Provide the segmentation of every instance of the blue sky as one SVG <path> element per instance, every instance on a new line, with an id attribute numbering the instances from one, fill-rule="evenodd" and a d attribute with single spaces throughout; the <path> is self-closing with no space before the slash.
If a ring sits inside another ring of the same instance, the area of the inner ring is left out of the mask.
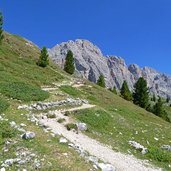
<path id="1" fill-rule="evenodd" d="M 171 75 L 171 0 L 14 0 L 1 0 L 0 5 L 0 9 L 4 15 L 4 29 L 9 32 L 20 35 L 32 41 L 41 47 L 44 45 L 51 48 L 56 44 L 67 40 L 81 38 L 90 40 L 99 47 L 100 47 L 104 55 L 115 55 L 123 57 L 126 61 L 127 64 L 136 63 L 142 67 L 145 66 L 149 66 Z"/>

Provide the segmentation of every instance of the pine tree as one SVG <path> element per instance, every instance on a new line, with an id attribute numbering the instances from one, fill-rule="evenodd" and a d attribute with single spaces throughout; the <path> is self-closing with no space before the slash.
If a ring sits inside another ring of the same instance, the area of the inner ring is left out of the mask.
<path id="1" fill-rule="evenodd" d="M 154 106 L 153 111 L 154 114 L 162 118 L 167 121 L 171 121 L 170 120 L 167 113 L 164 109 L 163 104 L 164 104 L 160 96 L 157 102 Z"/>
<path id="2" fill-rule="evenodd" d="M 134 87 L 133 100 L 134 104 L 139 105 L 141 107 L 146 109 L 148 107 L 149 103 L 149 91 L 148 89 L 146 80 L 143 78 L 141 76 L 135 84 Z"/>
<path id="3" fill-rule="evenodd" d="M 43 47 L 41 51 L 41 53 L 39 59 L 37 63 L 38 66 L 45 67 L 49 64 L 49 61 L 48 56 L 49 58 L 46 47 Z"/>
<path id="4" fill-rule="evenodd" d="M 64 70 L 68 73 L 72 75 L 74 72 L 75 71 L 74 60 L 73 54 L 71 50 L 70 49 L 67 53 L 64 66 Z"/>
<path id="5" fill-rule="evenodd" d="M 113 93 L 117 95 L 117 91 L 115 85 L 113 88 L 109 88 L 109 90 Z"/>
<path id="6" fill-rule="evenodd" d="M 3 25 L 3 16 L 1 12 L 0 13 L 0 44 L 1 44 L 4 37 L 3 32 L 3 27 L 2 29 Z"/>
<path id="7" fill-rule="evenodd" d="M 98 85 L 105 88 L 105 80 L 103 75 L 101 74 L 99 77 L 98 81 L 97 79 L 97 85 Z"/>
<path id="8" fill-rule="evenodd" d="M 152 101 L 156 102 L 156 98 L 155 94 L 153 94 Z"/>
<path id="9" fill-rule="evenodd" d="M 167 94 L 166 103 L 169 103 L 170 102 L 170 98 Z"/>
<path id="10" fill-rule="evenodd" d="M 129 89 L 128 85 L 126 81 L 124 81 L 122 85 L 121 90 L 120 92 L 122 97 L 126 100 L 131 101 L 132 99 L 132 95 L 130 90 Z"/>

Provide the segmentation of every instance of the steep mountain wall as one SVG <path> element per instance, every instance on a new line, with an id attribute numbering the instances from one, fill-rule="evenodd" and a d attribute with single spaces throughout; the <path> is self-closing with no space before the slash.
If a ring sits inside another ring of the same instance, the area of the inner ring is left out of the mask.
<path id="1" fill-rule="evenodd" d="M 149 88 L 150 88 L 150 92 L 163 97 L 167 97 L 167 96 L 171 97 L 171 77 L 168 76 L 153 69 L 148 67 L 140 68 L 138 65 L 134 64 L 127 66 L 125 62 L 122 58 L 115 56 L 104 56 L 99 48 L 90 42 L 86 40 L 82 40 L 78 39 L 79 40 L 64 42 L 48 50 L 50 56 L 55 63 L 62 67 L 64 66 L 65 58 L 68 50 L 71 50 L 74 54 L 76 70 L 85 78 L 86 78 L 93 82 L 96 82 L 100 74 L 103 74 L 105 78 L 106 84 L 109 88 L 115 86 L 120 89 L 124 79 L 128 82 L 130 89 L 133 89 L 133 86 L 139 77 L 143 76 L 147 80 Z"/>

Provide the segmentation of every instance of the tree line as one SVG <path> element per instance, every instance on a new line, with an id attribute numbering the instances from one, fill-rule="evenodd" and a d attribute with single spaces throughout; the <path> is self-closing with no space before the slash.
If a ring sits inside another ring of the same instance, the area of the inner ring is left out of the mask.
<path id="1" fill-rule="evenodd" d="M 153 94 L 152 100 L 154 104 L 155 103 L 152 107 L 152 103 L 150 102 L 150 98 L 149 89 L 147 85 L 147 81 L 142 77 L 141 76 L 135 84 L 134 83 L 134 87 L 133 94 L 130 90 L 128 86 L 128 84 L 124 79 L 124 81 L 120 90 L 120 96 L 124 99 L 128 101 L 132 101 L 135 105 L 137 105 L 142 108 L 146 109 L 147 111 L 151 112 L 169 122 L 171 122 L 169 118 L 167 113 L 164 108 L 164 102 L 160 96 L 158 96 L 158 99 L 156 103 L 156 96 Z M 101 86 L 102 87 L 106 87 L 105 84 L 105 80 L 103 75 L 100 75 L 98 80 L 97 81 L 97 85 Z M 116 94 L 117 94 L 116 86 L 115 88 L 114 86 L 112 90 L 111 87 L 109 90 Z M 169 96 L 168 98 L 167 96 L 166 102 L 168 103 L 170 100 Z"/>

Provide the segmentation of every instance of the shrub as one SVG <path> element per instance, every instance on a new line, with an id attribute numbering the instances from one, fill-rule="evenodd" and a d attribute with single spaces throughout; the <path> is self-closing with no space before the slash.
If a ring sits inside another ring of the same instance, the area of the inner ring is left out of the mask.
<path id="1" fill-rule="evenodd" d="M 61 123 L 65 122 L 65 119 L 64 118 L 60 118 L 56 121 L 59 123 Z"/>
<path id="2" fill-rule="evenodd" d="M 27 84 L 23 82 L 14 82 L 8 83 L 8 82 L 6 83 L 1 83 L 0 86 L 0 92 L 7 96 L 12 98 L 15 99 L 25 101 L 40 101 L 44 100 L 49 97 L 49 93 L 42 90 L 38 87 L 28 84 Z"/>
<path id="3" fill-rule="evenodd" d="M 68 111 L 67 110 L 64 114 L 64 116 L 69 116 L 71 113 Z"/>
<path id="4" fill-rule="evenodd" d="M 133 100 L 134 104 L 139 105 L 141 107 L 146 109 L 148 107 L 149 101 L 149 90 L 147 86 L 147 81 L 142 77 L 141 76 L 135 84 L 134 87 Z"/>
<path id="5" fill-rule="evenodd" d="M 77 130 L 77 128 L 76 124 L 72 123 L 68 123 L 66 126 L 67 130 L 69 131 L 73 129 Z"/>
<path id="6" fill-rule="evenodd" d="M 6 110 L 9 106 L 9 105 L 5 100 L 0 97 L 0 113 Z"/>
<path id="7" fill-rule="evenodd" d="M 52 118 L 50 119 L 56 118 L 56 115 L 53 113 L 48 113 L 47 116 L 47 118 Z"/>
<path id="8" fill-rule="evenodd" d="M 73 54 L 71 50 L 70 49 L 67 53 L 65 61 L 64 70 L 65 71 L 70 74 L 72 75 L 73 74 L 75 70 L 74 59 Z"/>
<path id="9" fill-rule="evenodd" d="M 113 88 L 109 88 L 109 92 L 110 91 L 115 94 L 117 95 L 117 91 L 115 85 Z"/>
<path id="10" fill-rule="evenodd" d="M 148 149 L 148 153 L 146 154 L 150 159 L 160 162 L 171 162 L 171 153 L 167 152 L 168 151 L 163 151 L 162 149 L 152 146 L 151 145 Z"/>
<path id="11" fill-rule="evenodd" d="M 15 129 L 10 127 L 9 123 L 5 121 L 0 121 L 1 128 L 0 129 L 0 137 L 3 138 L 11 138 L 15 136 L 16 136 L 17 133 Z"/>
<path id="12" fill-rule="evenodd" d="M 41 54 L 37 63 L 37 65 L 41 67 L 45 67 L 49 64 L 48 53 L 46 47 L 43 47 L 41 51 Z"/>
<path id="13" fill-rule="evenodd" d="M 101 74 L 98 79 L 97 81 L 97 85 L 98 85 L 104 88 L 106 87 L 105 82 L 104 76 Z"/>
<path id="14" fill-rule="evenodd" d="M 125 99 L 126 100 L 131 101 L 132 99 L 132 95 L 130 90 L 129 89 L 128 85 L 126 81 L 124 81 L 122 85 L 120 93 L 121 93 L 121 97 Z"/>

